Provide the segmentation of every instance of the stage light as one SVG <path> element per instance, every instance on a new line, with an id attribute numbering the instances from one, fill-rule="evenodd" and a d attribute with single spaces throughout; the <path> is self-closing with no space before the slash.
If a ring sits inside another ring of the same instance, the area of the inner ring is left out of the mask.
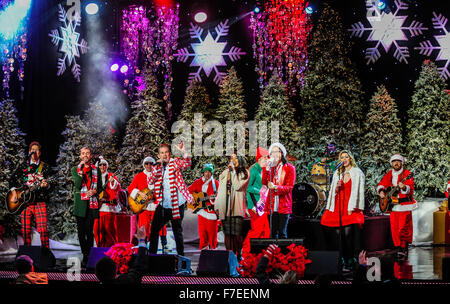
<path id="1" fill-rule="evenodd" d="M 31 5 L 31 0 L 18 0 L 8 6 L 2 11 L 0 13 L 0 37 L 2 37 L 6 40 L 13 38 L 18 30 L 23 26 L 22 22 L 25 18 Z"/>
<path id="2" fill-rule="evenodd" d="M 255 7 L 253 11 L 254 11 L 254 13 L 258 14 L 260 12 L 260 8 L 259 7 Z"/>
<path id="3" fill-rule="evenodd" d="M 386 8 L 386 3 L 383 1 L 379 1 L 377 5 L 380 10 L 382 10 Z"/>
<path id="4" fill-rule="evenodd" d="M 110 69 L 112 72 L 116 72 L 119 68 L 119 66 L 116 62 L 115 64 L 111 65 Z"/>
<path id="5" fill-rule="evenodd" d="M 305 12 L 308 14 L 312 14 L 314 11 L 313 7 L 310 5 L 309 5 L 305 8 Z"/>
<path id="6" fill-rule="evenodd" d="M 125 74 L 128 70 L 128 66 L 127 65 L 124 65 L 120 68 L 120 72 Z"/>
<path id="7" fill-rule="evenodd" d="M 202 23 L 206 21 L 207 19 L 207 14 L 204 12 L 199 12 L 195 14 L 194 19 L 197 23 Z"/>
<path id="8" fill-rule="evenodd" d="M 98 13 L 99 9 L 98 5 L 95 3 L 90 3 L 86 5 L 85 9 L 86 13 L 90 15 L 94 15 Z"/>

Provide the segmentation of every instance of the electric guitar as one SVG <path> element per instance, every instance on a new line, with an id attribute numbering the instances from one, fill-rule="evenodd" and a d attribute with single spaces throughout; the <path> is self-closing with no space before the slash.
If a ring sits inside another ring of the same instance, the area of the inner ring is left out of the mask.
<path id="1" fill-rule="evenodd" d="M 207 194 L 203 192 L 193 192 L 192 195 L 194 199 L 191 203 L 187 203 L 187 208 L 191 210 L 194 214 L 198 212 L 203 209 L 206 209 L 210 211 L 214 211 L 214 207 L 212 204 L 208 204 L 208 202 L 212 199 L 216 198 L 216 196 L 215 195 L 207 196 Z"/>
<path id="2" fill-rule="evenodd" d="M 36 191 L 41 189 L 40 185 L 43 178 L 37 178 L 31 186 L 23 186 L 19 188 L 13 188 L 9 190 L 7 194 L 5 199 L 6 207 L 8 213 L 16 215 L 21 213 L 26 206 L 31 202 L 34 202 L 36 197 Z M 49 184 L 55 180 L 56 180 L 56 175 L 46 180 Z"/>
<path id="3" fill-rule="evenodd" d="M 384 213 L 388 213 L 392 211 L 393 205 L 399 204 L 399 200 L 398 196 L 400 191 L 400 189 L 398 185 L 394 187 L 391 186 L 384 190 L 386 194 L 384 198 L 380 198 L 379 203 L 380 210 Z M 412 172 L 401 181 L 398 183 L 402 183 L 408 179 L 412 178 L 414 174 Z"/>
<path id="4" fill-rule="evenodd" d="M 138 193 L 135 199 L 132 198 L 131 195 L 128 197 L 128 204 L 131 210 L 136 214 L 137 214 L 143 211 L 148 205 L 153 198 L 153 193 L 149 188 L 145 188 L 145 189 L 140 192 L 142 192 L 147 195 L 147 199 L 145 201 Z"/>

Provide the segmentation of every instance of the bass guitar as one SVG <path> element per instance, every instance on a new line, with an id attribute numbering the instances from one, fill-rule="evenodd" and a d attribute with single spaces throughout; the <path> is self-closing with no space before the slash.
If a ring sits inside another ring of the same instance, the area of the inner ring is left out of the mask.
<path id="1" fill-rule="evenodd" d="M 384 190 L 386 194 L 384 198 L 380 198 L 379 202 L 379 206 L 380 210 L 384 213 L 388 213 L 391 212 L 394 205 L 399 204 L 399 200 L 398 196 L 400 191 L 400 189 L 398 185 L 394 187 L 391 186 Z M 411 173 L 399 182 L 399 184 L 402 183 L 408 179 L 412 178 L 414 174 L 411 171 Z"/>
<path id="2" fill-rule="evenodd" d="M 128 198 L 128 204 L 131 210 L 136 214 L 137 214 L 145 210 L 148 205 L 153 198 L 153 193 L 149 188 L 145 188 L 145 189 L 140 192 L 142 192 L 147 195 L 147 199 L 144 199 L 139 193 L 134 200 L 130 195 Z"/>
<path id="3" fill-rule="evenodd" d="M 207 196 L 207 194 L 202 192 L 193 192 L 192 195 L 194 199 L 191 203 L 187 203 L 187 208 L 191 210 L 194 214 L 198 212 L 203 209 L 206 209 L 210 211 L 214 211 L 214 207 L 212 204 L 208 204 L 208 202 L 216 197 L 215 195 Z"/>
<path id="4" fill-rule="evenodd" d="M 26 206 L 30 203 L 35 201 L 36 196 L 36 192 L 42 188 L 40 186 L 42 179 L 37 178 L 34 183 L 30 186 L 23 186 L 20 188 L 13 188 L 9 190 L 7 194 L 5 199 L 6 207 L 8 213 L 16 215 L 21 213 Z M 55 175 L 54 177 L 47 179 L 47 183 L 50 183 L 57 179 Z"/>

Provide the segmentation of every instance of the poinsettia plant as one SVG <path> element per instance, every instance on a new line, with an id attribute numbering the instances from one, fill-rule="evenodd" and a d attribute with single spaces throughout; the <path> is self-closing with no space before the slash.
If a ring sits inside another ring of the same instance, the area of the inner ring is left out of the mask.
<path id="1" fill-rule="evenodd" d="M 293 243 L 286 248 L 290 251 L 285 254 L 282 253 L 281 248 L 277 247 L 274 252 L 267 266 L 266 271 L 269 275 L 275 269 L 285 272 L 289 270 L 295 271 L 301 279 L 304 275 L 305 269 L 305 265 L 312 262 L 307 257 L 307 249 L 301 245 L 296 245 Z M 266 254 L 266 250 L 261 251 L 258 255 L 250 253 L 245 255 L 241 261 L 238 270 L 243 277 L 255 277 L 257 266 L 261 258 Z"/>
<path id="2" fill-rule="evenodd" d="M 129 263 L 131 259 L 134 252 L 133 249 L 133 244 L 129 243 L 117 243 L 108 250 L 108 251 L 104 254 L 108 256 L 116 263 L 117 267 L 117 271 L 119 274 L 128 273 L 129 269 L 128 263 Z"/>

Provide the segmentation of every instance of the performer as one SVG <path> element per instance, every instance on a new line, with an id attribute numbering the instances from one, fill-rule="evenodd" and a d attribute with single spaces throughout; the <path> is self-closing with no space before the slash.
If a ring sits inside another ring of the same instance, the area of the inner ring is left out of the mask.
<path id="1" fill-rule="evenodd" d="M 296 174 L 295 167 L 287 161 L 287 149 L 280 143 L 274 143 L 269 148 L 270 158 L 262 175 L 262 184 L 267 186 L 269 190 L 265 207 L 270 214 L 269 221 L 271 225 L 271 238 L 287 238 L 287 229 L 289 216 L 292 212 L 292 192 L 296 178 Z"/>
<path id="2" fill-rule="evenodd" d="M 96 225 L 94 225 L 94 235 L 97 234 L 96 240 L 98 247 L 110 247 L 118 242 L 116 214 L 121 212 L 121 207 L 117 200 L 117 194 L 121 187 L 118 178 L 112 173 L 108 172 L 108 162 L 100 155 L 99 162 L 94 165 L 99 168 L 101 172 L 101 183 L 103 192 L 98 193 L 100 201 L 99 218 Z"/>
<path id="3" fill-rule="evenodd" d="M 246 208 L 246 191 L 250 176 L 245 157 L 232 154 L 227 168 L 219 175 L 219 187 L 215 204 L 215 210 L 217 210 L 219 218 L 222 222 L 224 235 L 225 235 L 225 245 L 227 250 L 232 250 L 240 261 L 243 241 L 242 234 L 242 230 L 243 220 L 245 216 Z"/>
<path id="4" fill-rule="evenodd" d="M 94 242 L 94 236 L 93 231 L 94 221 L 99 218 L 99 204 L 96 196 L 97 190 L 101 188 L 98 177 L 102 175 L 100 171 L 91 161 L 92 157 L 91 151 L 89 147 L 84 147 L 80 149 L 80 163 L 72 168 L 71 172 L 74 183 L 74 204 L 73 213 L 76 218 L 78 234 L 78 236 L 83 257 L 82 265 L 85 266 L 88 260 L 90 250 Z"/>
<path id="5" fill-rule="evenodd" d="M 156 162 L 153 157 L 146 157 L 143 161 L 144 170 L 136 175 L 133 179 L 131 183 L 128 188 L 128 192 L 133 199 L 137 199 L 136 198 L 138 194 L 142 197 L 146 198 L 146 194 L 141 191 L 148 187 L 148 177 L 150 176 L 154 166 Z M 138 214 L 138 227 L 145 226 L 146 237 L 146 241 L 149 242 L 150 237 L 151 225 L 156 207 L 152 200 L 147 206 L 147 208 Z M 160 232 L 160 236 L 163 248 L 166 250 L 167 248 L 167 230 L 165 224 Z M 149 188 L 152 192 L 154 189 L 154 184 Z"/>
<path id="6" fill-rule="evenodd" d="M 200 240 L 199 250 L 203 250 L 208 248 L 211 249 L 217 249 L 217 243 L 218 223 L 217 216 L 214 210 L 214 205 L 215 199 L 212 199 L 207 202 L 207 207 L 211 207 L 213 209 L 202 209 L 197 212 L 198 216 L 198 228 Z M 188 187 L 189 193 L 200 192 L 206 193 L 207 196 L 215 196 L 220 183 L 213 177 L 214 169 L 213 164 L 204 164 L 202 172 L 203 173 L 203 177 L 196 180 Z"/>
<path id="7" fill-rule="evenodd" d="M 41 243 L 41 248 L 49 249 L 49 236 L 47 226 L 47 213 L 46 202 L 48 202 L 51 186 L 47 181 L 47 180 L 51 174 L 51 170 L 48 164 L 40 160 L 41 152 L 41 146 L 39 142 L 35 141 L 30 143 L 28 153 L 29 153 L 29 157 L 27 161 L 18 167 L 12 176 L 9 182 L 9 188 L 31 187 L 39 183 L 39 187 L 35 191 L 35 201 L 29 202 L 21 214 L 22 235 L 24 240 L 24 245 L 31 246 L 32 242 L 32 232 L 31 228 L 32 222 L 32 217 L 34 216 L 37 228 L 40 235 Z"/>
<path id="8" fill-rule="evenodd" d="M 334 141 L 330 141 L 325 151 L 324 156 L 316 158 L 315 160 L 308 165 L 308 171 L 311 171 L 313 165 L 320 162 L 320 163 L 327 164 L 333 172 L 336 170 L 336 153 L 337 155 L 336 145 Z"/>
<path id="9" fill-rule="evenodd" d="M 418 203 L 413 199 L 414 185 L 414 181 L 413 176 L 402 183 L 401 181 L 408 176 L 411 172 L 403 167 L 406 162 L 406 158 L 399 154 L 395 154 L 391 157 L 390 161 L 392 169 L 385 174 L 377 187 L 377 191 L 380 197 L 383 198 L 387 195 L 386 190 L 389 186 L 397 186 L 401 189 L 398 196 L 399 200 L 399 204 L 395 205 L 390 214 L 391 232 L 394 245 L 398 251 L 398 258 L 406 258 L 408 253 L 408 244 L 412 243 L 413 231 L 412 210 L 418 208 Z"/>
<path id="10" fill-rule="evenodd" d="M 270 227 L 266 211 L 261 215 L 258 214 L 257 209 L 257 205 L 260 200 L 260 192 L 263 187 L 267 190 L 267 187 L 262 185 L 262 171 L 265 167 L 268 159 L 269 151 L 261 147 L 257 147 L 256 163 L 250 167 L 250 177 L 247 189 L 247 209 L 250 216 L 251 228 L 246 237 L 243 244 L 243 257 L 250 252 L 250 239 L 255 238 L 270 238 Z M 259 207 L 265 208 L 263 206 L 258 206 Z"/>
<path id="11" fill-rule="evenodd" d="M 449 181 L 446 188 L 445 195 L 448 200 L 449 197 L 450 183 L 450 179 Z"/>
<path id="12" fill-rule="evenodd" d="M 343 249 L 343 262 L 344 270 L 350 270 L 356 264 L 360 245 L 358 240 L 360 233 L 360 229 L 364 222 L 364 216 L 362 211 L 364 208 L 364 192 L 365 178 L 364 174 L 357 166 L 354 158 L 350 151 L 343 150 L 339 154 L 340 165 L 338 163 L 338 168 L 334 173 L 325 211 L 321 220 L 321 224 L 327 227 L 331 227 L 333 233 L 339 234 L 339 229 L 334 228 L 344 227 L 340 232 L 342 241 L 341 245 Z"/>
<path id="13" fill-rule="evenodd" d="M 192 202 L 193 198 L 187 189 L 182 176 L 181 171 L 191 166 L 191 159 L 189 155 L 185 150 L 184 142 L 182 142 L 177 146 L 184 158 L 172 158 L 169 144 L 160 144 L 158 156 L 159 157 L 158 164 L 152 171 L 148 179 L 148 187 L 154 186 L 155 203 L 157 204 L 151 227 L 150 238 L 150 244 L 149 253 L 157 253 L 158 245 L 158 235 L 163 226 L 170 220 L 172 227 L 176 244 L 177 254 L 184 255 L 183 233 L 182 222 L 184 215 L 184 202 Z"/>

